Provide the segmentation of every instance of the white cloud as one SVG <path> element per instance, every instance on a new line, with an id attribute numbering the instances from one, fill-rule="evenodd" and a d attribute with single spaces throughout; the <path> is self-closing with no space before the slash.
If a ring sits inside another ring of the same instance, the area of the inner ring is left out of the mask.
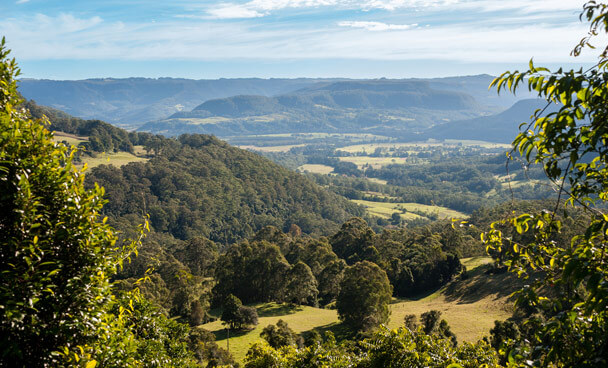
<path id="1" fill-rule="evenodd" d="M 19 4 L 23 4 L 28 2 L 31 0 L 18 0 L 14 3 Z"/>
<path id="2" fill-rule="evenodd" d="M 394 11 L 402 9 L 434 9 L 439 11 L 444 10 L 470 10 L 487 12 L 500 11 L 516 11 L 525 14 L 540 12 L 580 11 L 586 0 L 365 0 L 361 1 L 355 0 L 251 0 L 244 3 L 221 3 L 207 8 L 207 13 L 218 18 L 246 18 L 257 17 L 270 14 L 274 11 L 286 9 L 316 8 L 323 7 L 334 7 L 340 9 L 351 9 L 368 11 L 375 9 Z"/>
<path id="3" fill-rule="evenodd" d="M 472 10 L 491 12 L 506 11 L 515 10 L 525 14 L 530 13 L 541 12 L 545 13 L 550 12 L 556 12 L 571 11 L 575 14 L 583 9 L 582 7 L 586 0 L 510 0 L 506 1 L 488 0 L 470 0 L 458 4 L 463 8 L 468 8 Z"/>
<path id="4" fill-rule="evenodd" d="M 264 16 L 264 14 L 243 5 L 233 4 L 223 4 L 222 6 L 215 8 L 209 9 L 207 12 L 210 18 L 215 19 L 229 19 L 250 18 L 254 18 Z"/>
<path id="5" fill-rule="evenodd" d="M 531 22 L 503 21 L 508 17 L 488 15 L 479 21 L 448 24 L 434 24 L 430 27 L 419 27 L 414 24 L 399 24 L 396 16 L 376 19 L 381 21 L 338 21 L 334 18 L 327 21 L 316 21 L 309 24 L 284 22 L 265 23 L 259 20 L 231 22 L 198 21 L 170 18 L 155 22 L 111 22 L 98 17 L 82 17 L 72 14 L 46 15 L 39 14 L 15 18 L 8 18 L 0 22 L 0 34 L 6 36 L 15 57 L 20 60 L 73 59 L 124 60 L 211 60 L 216 61 L 242 59 L 277 60 L 334 59 L 413 60 L 441 60 L 447 63 L 473 63 L 477 62 L 508 63 L 525 63 L 533 56 L 538 63 L 591 62 L 596 60 L 592 51 L 574 60 L 568 53 L 586 32 L 586 25 L 579 23 L 575 15 L 570 21 L 548 23 L 537 19 Z M 215 14 L 226 19 L 231 15 L 248 15 L 238 9 Z M 277 6 L 278 0 L 256 0 L 269 1 L 265 6 Z M 544 13 L 538 12 L 528 17 L 543 17 Z M 270 10 L 263 10 L 259 4 L 258 13 L 263 14 Z M 598 39 L 597 45 L 605 44 Z"/>
<path id="6" fill-rule="evenodd" d="M 377 31 L 400 30 L 407 30 L 418 26 L 418 24 L 389 24 L 380 22 L 364 21 L 342 21 L 337 24 L 342 27 L 361 28 L 371 31 Z"/>
<path id="7" fill-rule="evenodd" d="M 229 3 L 223 3 L 208 8 L 207 13 L 212 17 L 219 18 L 218 13 L 222 15 L 228 14 L 222 19 L 229 18 L 246 18 L 257 17 L 270 14 L 274 11 L 286 9 L 317 8 L 324 7 L 333 7 L 341 9 L 355 9 L 368 11 L 374 9 L 380 9 L 392 11 L 404 8 L 417 8 L 442 7 L 456 4 L 461 0 L 367 0 L 363 1 L 349 0 L 252 0 L 243 4 Z"/>

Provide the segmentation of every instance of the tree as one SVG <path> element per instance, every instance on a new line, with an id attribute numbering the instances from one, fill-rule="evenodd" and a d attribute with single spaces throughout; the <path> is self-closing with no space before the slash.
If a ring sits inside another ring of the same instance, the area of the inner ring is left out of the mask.
<path id="1" fill-rule="evenodd" d="M 219 257 L 215 274 L 217 282 L 213 292 L 217 298 L 224 298 L 230 294 L 234 294 L 246 303 L 274 301 L 282 301 L 285 287 L 285 276 L 290 267 L 281 252 L 279 247 L 266 241 L 255 241 L 251 243 L 245 242 L 230 246 L 225 253 Z"/>
<path id="2" fill-rule="evenodd" d="M 300 304 L 306 304 L 314 306 L 317 306 L 317 297 L 318 293 L 317 286 L 317 282 L 309 266 L 300 261 L 292 266 L 287 275 L 288 283 L 286 289 L 286 301 L 291 303 Z"/>
<path id="3" fill-rule="evenodd" d="M 415 314 L 409 314 L 404 317 L 404 323 L 405 327 L 409 329 L 411 331 L 416 331 L 418 328 L 418 324 L 416 320 L 417 319 Z"/>
<path id="4" fill-rule="evenodd" d="M 345 270 L 344 277 L 340 285 L 340 292 L 338 296 L 336 304 L 340 320 L 347 325 L 356 330 L 369 330 L 378 326 L 379 324 L 388 322 L 389 314 L 389 305 L 392 295 L 392 287 L 385 272 L 380 267 L 373 263 L 368 261 L 363 261 L 349 267 Z"/>
<path id="5" fill-rule="evenodd" d="M 72 166 L 73 151 L 64 145 L 53 142 L 53 135 L 45 127 L 49 123 L 44 119 L 32 120 L 25 109 L 16 107 L 23 101 L 17 92 L 15 78 L 19 73 L 15 61 L 9 59 L 3 38 L 0 49 L 0 365 L 13 367 L 34 366 L 142 366 L 144 361 L 147 365 L 192 367 L 195 362 L 187 347 L 187 326 L 168 319 L 135 291 L 118 294 L 109 280 L 135 250 L 144 234 L 141 227 L 136 241 L 120 242 L 115 232 L 100 215 L 103 204 L 103 189 L 97 186 L 90 190 L 85 189 L 83 173 Z"/>
<path id="6" fill-rule="evenodd" d="M 457 344 L 457 339 L 455 335 L 451 330 L 447 321 L 441 318 L 441 312 L 437 310 L 431 310 L 421 314 L 420 321 L 422 325 L 422 332 L 427 335 L 436 334 L 443 338 L 450 339 L 455 347 Z M 406 315 L 406 324 L 408 321 Z"/>
<path id="7" fill-rule="evenodd" d="M 257 311 L 254 307 L 243 306 L 239 309 L 239 313 L 241 317 L 241 322 L 242 326 L 254 326 L 258 324 L 258 316 L 259 318 Z"/>
<path id="8" fill-rule="evenodd" d="M 497 353 L 485 342 L 481 341 L 475 344 L 466 343 L 461 346 L 456 347 L 449 340 L 437 335 L 428 335 L 413 332 L 405 328 L 390 330 L 382 328 L 370 337 L 358 342 L 354 349 L 350 340 L 340 344 L 336 344 L 335 339 L 326 337 L 326 341 L 322 344 L 316 343 L 301 349 L 291 345 L 276 349 L 265 343 L 256 343 L 251 346 L 245 359 L 245 368 L 264 368 L 268 367 L 283 368 L 313 368 L 318 367 L 337 368 L 346 367 L 369 368 L 388 368 L 417 367 L 442 368 L 449 367 L 476 368 L 480 367 L 493 368 L 499 368 Z"/>
<path id="9" fill-rule="evenodd" d="M 281 319 L 275 325 L 269 325 L 263 329 L 260 335 L 263 339 L 267 341 L 270 346 L 276 349 L 286 346 L 294 345 L 300 347 L 303 345 L 303 339 L 289 327 L 287 323 Z"/>
<path id="10" fill-rule="evenodd" d="M 105 306 L 112 298 L 109 278 L 132 248 L 122 246 L 110 227 L 98 216 L 103 204 L 103 190 L 97 187 L 89 191 L 84 189 L 82 172 L 76 171 L 71 162 L 73 152 L 63 145 L 53 143 L 51 133 L 43 127 L 47 121 L 30 119 L 26 110 L 16 108 L 22 101 L 16 90 L 15 78 L 20 73 L 14 60 L 9 60 L 3 38 L 0 47 L 0 308 L 0 341 L 2 361 L 11 366 L 38 366 L 59 364 L 68 355 L 81 355 L 79 347 L 84 349 L 95 341 L 105 313 Z"/>
<path id="11" fill-rule="evenodd" d="M 374 232 L 362 218 L 355 217 L 350 219 L 342 225 L 340 231 L 333 236 L 330 241 L 334 252 L 341 258 L 345 260 L 349 265 L 364 260 L 375 262 L 378 257 L 378 253 L 373 243 L 374 236 Z"/>
<path id="12" fill-rule="evenodd" d="M 221 320 L 233 329 L 243 329 L 244 327 L 258 324 L 258 315 L 255 308 L 243 306 L 241 301 L 234 295 L 230 294 L 226 299 L 223 306 L 223 311 L 221 316 Z"/>
<path id="13" fill-rule="evenodd" d="M 224 302 L 223 307 L 221 318 L 222 321 L 230 326 L 230 328 L 235 329 L 240 323 L 240 316 L 239 311 L 242 306 L 242 302 L 234 295 L 230 294 Z"/>
<path id="14" fill-rule="evenodd" d="M 604 48 L 596 65 L 586 70 L 559 70 L 552 72 L 546 68 L 535 66 L 531 60 L 528 71 L 506 72 L 491 83 L 500 91 L 507 90 L 514 92 L 523 84 L 547 101 L 546 108 L 535 111 L 531 121 L 515 139 L 511 159 L 520 158 L 527 164 L 541 164 L 547 176 L 559 191 L 559 197 L 554 206 L 537 213 L 527 213 L 492 224 L 492 229 L 482 236 L 489 249 L 500 254 L 509 270 L 527 279 L 532 273 L 543 275 L 537 281 L 531 280 L 528 287 L 519 291 L 518 304 L 528 306 L 528 313 L 522 326 L 536 326 L 525 339 L 520 339 L 508 355 L 520 365 L 554 366 L 601 367 L 608 365 L 608 268 L 606 261 L 608 218 L 604 211 L 608 190 L 608 48 Z M 608 5 L 589 0 L 584 6 L 580 18 L 589 22 L 589 34 L 581 40 L 571 53 L 576 56 L 586 47 L 590 46 L 595 36 L 608 33 Z M 573 206 L 583 207 L 590 217 L 585 230 L 572 236 L 570 241 L 563 244 L 555 241 L 555 237 L 565 229 L 557 215 L 560 211 L 566 218 Z M 521 236 L 516 238 L 502 235 L 501 226 L 509 226 Z M 550 289 L 550 299 L 542 292 Z"/>

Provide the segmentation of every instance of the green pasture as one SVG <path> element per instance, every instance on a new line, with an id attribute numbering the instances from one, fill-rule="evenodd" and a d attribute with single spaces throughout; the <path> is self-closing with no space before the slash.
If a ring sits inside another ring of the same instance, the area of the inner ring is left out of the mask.
<path id="1" fill-rule="evenodd" d="M 231 353 L 235 358 L 239 362 L 243 360 L 250 345 L 261 339 L 259 335 L 266 326 L 277 323 L 280 318 L 287 322 L 290 328 L 299 333 L 315 329 L 320 329 L 329 328 L 338 324 L 338 316 L 336 310 L 324 309 L 305 306 L 298 306 L 294 307 L 286 304 L 268 303 L 255 305 L 259 316 L 259 323 L 253 330 L 247 331 L 231 331 L 229 341 Z M 220 347 L 226 348 L 228 343 L 227 338 L 227 331 L 221 321 L 218 320 L 201 326 L 215 334 L 217 342 Z"/>
<path id="2" fill-rule="evenodd" d="M 60 132 L 55 131 L 54 133 L 53 131 L 53 140 L 56 142 L 61 142 L 65 141 L 69 144 L 74 146 L 78 146 L 78 144 L 88 141 L 88 137 L 83 137 L 71 134 Z"/>
<path id="3" fill-rule="evenodd" d="M 330 174 L 334 169 L 333 167 L 325 165 L 319 164 L 305 164 L 298 167 L 298 171 L 302 172 L 306 172 L 322 174 Z"/>
<path id="4" fill-rule="evenodd" d="M 390 218 L 392 214 L 398 212 L 403 220 L 407 220 L 421 218 L 421 216 L 410 211 L 418 211 L 430 215 L 436 214 L 440 218 L 464 218 L 469 217 L 465 214 L 445 207 L 403 202 L 396 203 L 384 202 L 378 202 L 363 200 L 352 200 L 353 202 L 366 207 L 369 213 L 376 216 L 384 218 Z M 404 208 L 405 213 L 401 212 Z"/>
<path id="5" fill-rule="evenodd" d="M 369 181 L 380 184 L 385 185 L 387 184 L 387 181 L 382 179 L 374 178 L 367 178 Z"/>
<path id="6" fill-rule="evenodd" d="M 442 288 L 430 294 L 410 299 L 394 299 L 390 307 L 391 315 L 388 328 L 402 327 L 405 315 L 414 314 L 419 317 L 423 313 L 433 309 L 441 311 L 443 319 L 448 321 L 459 342 L 474 342 L 483 337 L 489 335 L 489 331 L 494 325 L 494 320 L 506 320 L 512 314 L 512 304 L 508 296 L 521 285 L 516 277 L 508 273 L 486 275 L 485 271 L 490 267 L 491 259 L 487 257 L 463 258 L 462 262 L 467 268 L 469 277 L 465 279 L 458 277 Z M 339 321 L 336 310 L 273 303 L 255 304 L 259 317 L 259 323 L 254 329 L 247 331 L 231 331 L 229 341 L 230 351 L 238 362 L 242 362 L 250 345 L 260 340 L 260 334 L 263 328 L 270 324 L 276 324 L 281 318 L 295 331 L 300 333 L 314 329 L 320 332 L 332 331 L 339 340 L 345 337 L 346 331 Z M 199 326 L 214 333 L 219 346 L 224 348 L 228 347 L 227 332 L 220 320 Z"/>
<path id="7" fill-rule="evenodd" d="M 339 160 L 345 162 L 350 162 L 356 164 L 359 169 L 363 169 L 365 166 L 369 165 L 376 169 L 385 166 L 392 164 L 404 164 L 407 162 L 407 158 L 397 157 L 381 157 L 359 156 L 354 156 L 352 157 L 339 157 Z"/>
<path id="8" fill-rule="evenodd" d="M 372 154 L 377 148 L 388 149 L 403 149 L 401 148 L 411 149 L 411 151 L 417 151 L 424 148 L 437 147 L 454 147 L 459 146 L 472 147 L 476 146 L 484 148 L 495 149 L 511 149 L 511 144 L 505 144 L 472 140 L 448 140 L 442 141 L 409 142 L 397 143 L 377 143 L 359 144 L 338 148 L 338 150 L 350 153 L 357 153 L 362 152 L 366 154 Z"/>
<path id="9" fill-rule="evenodd" d="M 112 165 L 119 167 L 127 164 L 131 162 L 144 162 L 149 160 L 148 158 L 140 157 L 135 155 L 128 152 L 118 152 L 116 153 L 100 153 L 95 156 L 97 157 L 83 156 L 82 159 L 83 164 L 86 163 L 88 168 L 92 168 L 103 164 Z"/>
<path id="10" fill-rule="evenodd" d="M 295 144 L 291 145 L 287 145 L 267 146 L 243 145 L 239 146 L 238 147 L 242 149 L 247 149 L 255 151 L 266 152 L 287 152 L 292 148 L 305 146 L 305 144 Z"/>

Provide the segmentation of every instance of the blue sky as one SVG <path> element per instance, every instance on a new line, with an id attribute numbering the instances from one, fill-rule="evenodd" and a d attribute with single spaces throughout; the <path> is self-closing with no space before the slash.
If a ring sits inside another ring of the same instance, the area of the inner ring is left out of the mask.
<path id="1" fill-rule="evenodd" d="M 497 74 L 508 69 L 523 69 L 531 57 L 539 64 L 551 66 L 593 63 L 596 55 L 591 51 L 576 59 L 569 56 L 570 50 L 586 32 L 586 26 L 577 19 L 584 1 L 572 0 L 311 0 L 192 1 L 186 0 L 147 1 L 143 0 L 65 1 L 41 0 L 1 0 L 0 5 L 0 35 L 4 35 L 21 67 L 24 77 L 58 79 L 78 79 L 98 77 L 179 77 L 201 79 L 245 77 L 309 77 L 394 78 L 481 74 Z"/>

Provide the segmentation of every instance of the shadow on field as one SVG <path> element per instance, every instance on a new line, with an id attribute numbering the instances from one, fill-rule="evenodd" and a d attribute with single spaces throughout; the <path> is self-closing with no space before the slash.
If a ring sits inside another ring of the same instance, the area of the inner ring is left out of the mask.
<path id="1" fill-rule="evenodd" d="M 218 330 L 212 332 L 215 336 L 216 341 L 223 340 L 227 339 L 228 335 L 228 331 L 225 327 L 224 329 Z M 252 331 L 254 329 L 248 329 L 238 330 L 230 329 L 229 334 L 230 338 L 233 338 L 241 336 L 246 334 Z"/>
<path id="2" fill-rule="evenodd" d="M 302 306 L 289 304 L 288 303 L 282 304 L 273 303 L 269 303 L 256 307 L 257 311 L 259 317 L 267 317 L 280 316 L 297 313 L 303 310 Z"/>
<path id="3" fill-rule="evenodd" d="M 446 286 L 443 293 L 446 301 L 462 304 L 473 303 L 492 295 L 496 299 L 510 296 L 514 292 L 520 289 L 523 285 L 524 281 L 517 278 L 517 276 L 504 270 L 496 270 L 493 265 L 487 264 L 478 267 L 467 273 L 467 277 L 458 276 Z"/>
<path id="4" fill-rule="evenodd" d="M 337 342 L 341 342 L 343 340 L 348 339 L 352 339 L 354 336 L 353 332 L 346 326 L 340 322 L 334 322 L 329 324 L 321 326 L 316 327 L 311 330 L 305 331 L 301 334 L 305 334 L 306 332 L 314 330 L 318 332 L 323 336 L 327 332 L 331 332 L 335 337 Z"/>

